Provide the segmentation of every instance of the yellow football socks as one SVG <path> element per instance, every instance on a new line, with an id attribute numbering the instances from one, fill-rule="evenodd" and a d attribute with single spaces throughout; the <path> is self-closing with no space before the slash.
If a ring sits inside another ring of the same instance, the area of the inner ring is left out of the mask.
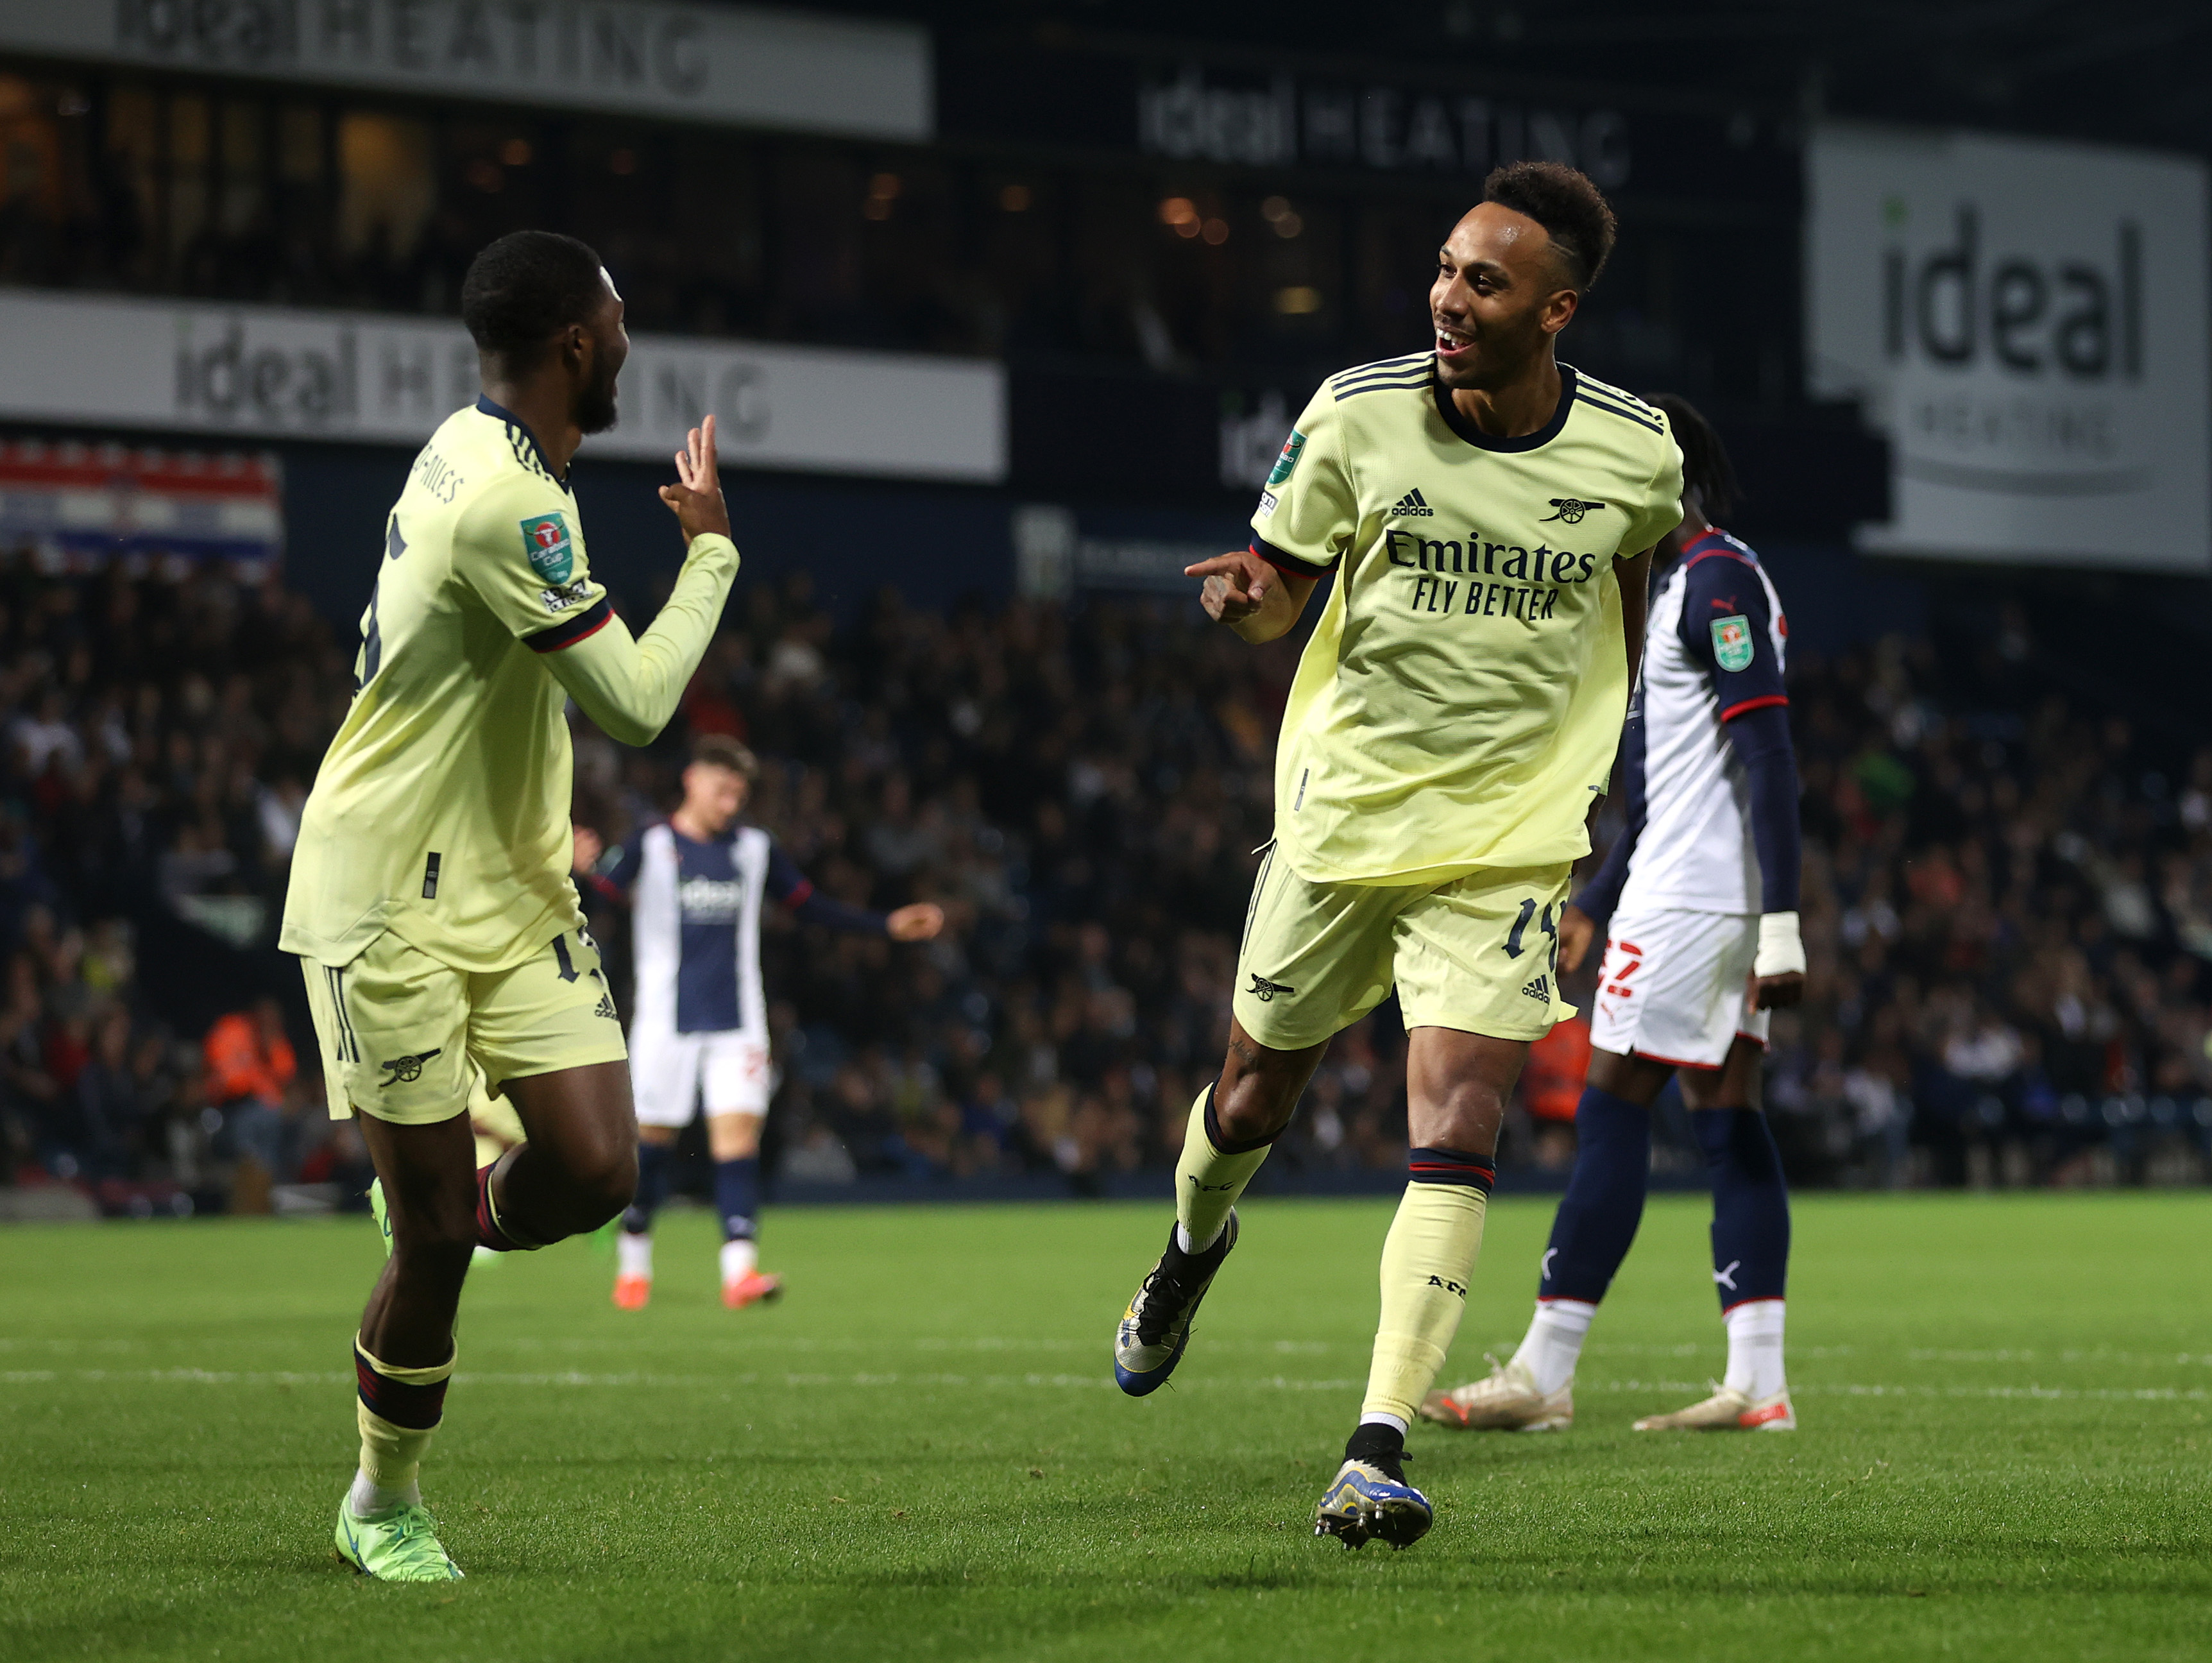
<path id="1" fill-rule="evenodd" d="M 1203 1251 L 1218 1237 L 1235 1203 L 1268 1154 L 1269 1143 L 1225 1153 L 1218 1145 L 1218 1127 L 1212 1109 L 1213 1086 L 1209 1084 L 1193 1105 L 1176 1173 L 1177 1218 L 1188 1251 Z"/>
<path id="2" fill-rule="evenodd" d="M 1389 1416 L 1401 1423 L 1411 1422 L 1439 1371 L 1460 1322 L 1481 1240 L 1492 1170 L 1489 1160 L 1448 1149 L 1422 1148 L 1413 1151 L 1411 1179 L 1386 1240 L 1381 1263 L 1381 1313 L 1363 1416 Z"/>
<path id="3" fill-rule="evenodd" d="M 356 1372 L 360 1387 L 356 1412 L 361 1438 L 360 1471 L 380 1492 L 408 1492 L 417 1482 L 421 1460 L 441 1417 L 446 1385 L 455 1367 L 455 1356 L 431 1368 L 409 1368 L 388 1364 L 373 1356 L 356 1341 Z"/>

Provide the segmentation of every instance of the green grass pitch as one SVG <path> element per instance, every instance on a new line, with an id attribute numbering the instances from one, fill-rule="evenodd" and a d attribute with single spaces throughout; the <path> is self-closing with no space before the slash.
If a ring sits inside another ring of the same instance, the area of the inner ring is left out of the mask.
<path id="1" fill-rule="evenodd" d="M 1802 1430 L 1792 1435 L 1634 1435 L 1632 1416 L 1689 1401 L 1723 1361 L 1698 1198 L 1656 1200 L 1585 1355 L 1572 1432 L 1526 1436 L 1415 1431 L 1412 1475 L 1439 1503 L 1434 1532 L 1402 1555 L 1314 1540 L 1310 1514 L 1358 1405 L 1386 1204 L 1258 1201 L 1173 1386 L 1141 1402 L 1111 1387 L 1111 1325 L 1165 1231 L 1158 1206 L 770 1210 L 767 1260 L 791 1285 L 780 1307 L 724 1313 L 704 1215 L 667 1221 L 655 1303 L 641 1315 L 612 1310 L 605 1251 L 572 1243 L 477 1272 L 463 1309 L 460 1372 L 424 1484 L 467 1581 L 428 1588 L 363 1583 L 333 1562 L 329 1532 L 354 1456 L 348 1334 L 380 1253 L 367 1220 L 14 1228 L 0 1246 L 0 1658 L 349 1660 L 1276 1660 L 1318 1656 L 1550 1659 L 2203 1659 L 2212 1648 L 2211 1197 L 1806 1197 L 1797 1203 L 1790 1361 Z M 1460 1378 L 1519 1336 L 1552 1205 L 1510 1199 L 1496 1206 L 1452 1370 Z"/>

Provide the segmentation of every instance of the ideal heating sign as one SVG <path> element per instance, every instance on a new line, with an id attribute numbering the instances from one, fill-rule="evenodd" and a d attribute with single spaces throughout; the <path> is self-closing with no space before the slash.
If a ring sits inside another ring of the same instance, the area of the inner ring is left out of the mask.
<path id="1" fill-rule="evenodd" d="M 2212 480 L 2208 467 L 2204 168 L 2192 160 L 1969 135 L 1921 135 L 1841 126 L 1820 130 L 1810 151 L 1808 265 L 1810 374 L 1817 393 L 1859 399 L 1893 444 L 1895 519 L 1862 534 L 1868 547 L 1900 554 L 2204 570 L 2212 561 Z"/>

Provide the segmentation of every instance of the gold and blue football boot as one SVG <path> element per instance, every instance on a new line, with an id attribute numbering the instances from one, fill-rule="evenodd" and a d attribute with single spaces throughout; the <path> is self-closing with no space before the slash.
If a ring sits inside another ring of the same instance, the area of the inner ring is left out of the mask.
<path id="1" fill-rule="evenodd" d="M 1117 1383 L 1128 1396 L 1146 1396 L 1167 1381 L 1187 1347 L 1194 1317 L 1214 1276 L 1236 1243 L 1240 1227 L 1233 1209 L 1214 1245 L 1199 1253 L 1187 1253 L 1179 1247 L 1172 1226 L 1168 1246 L 1127 1307 L 1118 1327 L 1115 1349 L 1115 1372 Z"/>
<path id="2" fill-rule="evenodd" d="M 1405 1481 L 1400 1458 L 1377 1453 L 1345 1460 L 1316 1510 L 1315 1534 L 1340 1539 L 1348 1550 L 1361 1548 L 1369 1539 L 1380 1539 L 1400 1550 L 1411 1545 L 1428 1532 L 1435 1517 L 1429 1499 Z"/>

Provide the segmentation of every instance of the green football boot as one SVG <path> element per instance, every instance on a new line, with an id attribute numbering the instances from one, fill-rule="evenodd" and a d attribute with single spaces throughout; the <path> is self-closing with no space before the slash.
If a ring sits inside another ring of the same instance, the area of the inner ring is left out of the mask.
<path id="1" fill-rule="evenodd" d="M 435 1534 L 435 1522 L 428 1509 L 418 1504 L 403 1507 L 374 1519 L 359 1519 L 343 1501 L 334 1538 L 338 1555 L 359 1573 L 380 1580 L 400 1581 L 441 1581 L 461 1579 L 465 1575 L 447 1554 Z"/>

